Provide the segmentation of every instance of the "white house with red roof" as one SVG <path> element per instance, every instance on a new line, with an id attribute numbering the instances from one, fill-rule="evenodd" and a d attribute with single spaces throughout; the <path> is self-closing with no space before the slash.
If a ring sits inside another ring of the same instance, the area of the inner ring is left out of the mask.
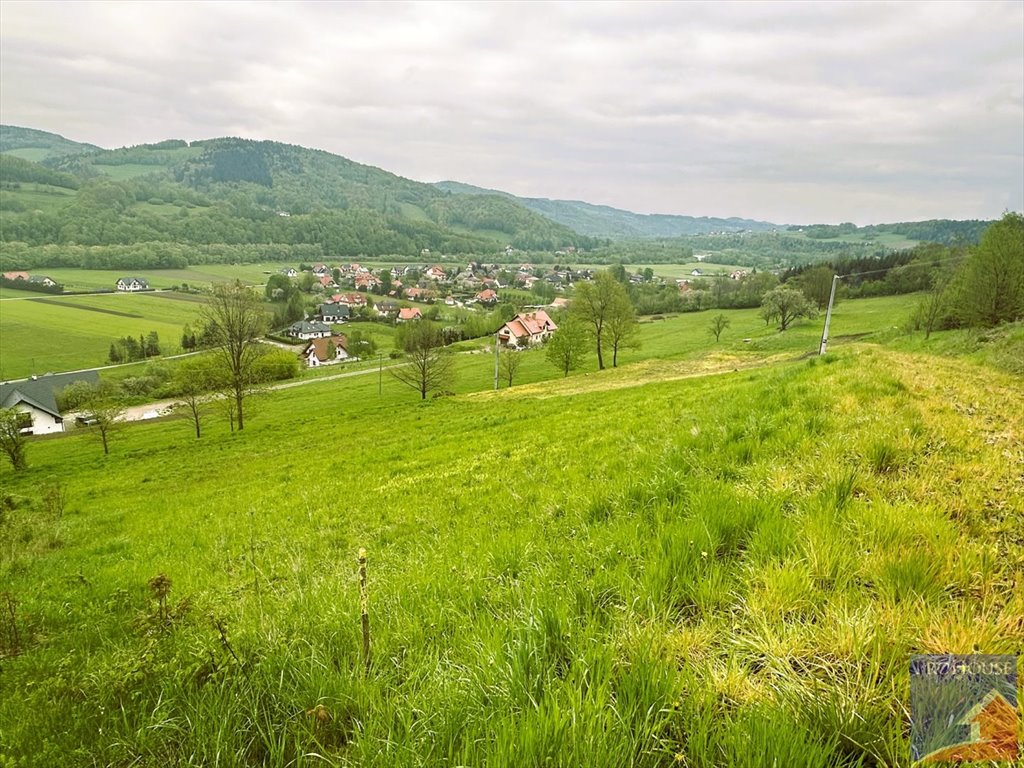
<path id="1" fill-rule="evenodd" d="M 507 346 L 514 345 L 518 346 L 539 344 L 548 339 L 558 327 L 543 310 L 527 313 L 519 313 L 514 318 L 503 325 L 498 331 L 499 342 Z"/>
<path id="2" fill-rule="evenodd" d="M 399 311 L 396 321 L 399 323 L 422 319 L 422 314 L 420 309 L 416 307 L 402 307 Z"/>

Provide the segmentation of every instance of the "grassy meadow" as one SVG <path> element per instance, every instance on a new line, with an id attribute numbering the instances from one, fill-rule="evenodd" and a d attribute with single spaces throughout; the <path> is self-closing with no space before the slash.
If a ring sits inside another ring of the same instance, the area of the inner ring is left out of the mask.
<path id="1" fill-rule="evenodd" d="M 912 653 L 1019 652 L 1024 639 L 1024 424 L 1022 379 L 962 355 L 968 344 L 942 333 L 925 343 L 886 330 L 900 323 L 901 299 L 840 303 L 833 319 L 833 348 L 826 358 L 803 356 L 817 347 L 820 319 L 777 334 L 749 311 L 736 311 L 719 345 L 707 334 L 708 312 L 643 324 L 643 347 L 625 352 L 619 369 L 555 378 L 541 351 L 527 352 L 515 388 L 490 392 L 491 356 L 461 355 L 455 396 L 423 401 L 386 374 L 339 378 L 257 396 L 241 434 L 213 413 L 199 441 L 184 418 L 134 424 L 114 434 L 108 458 L 88 430 L 31 441 L 27 472 L 0 471 L 0 766 L 424 766 L 858 766 L 909 765 L 908 656 Z M 371 663 L 361 656 L 357 552 L 367 551 Z M 1004 336 L 1020 349 L 1020 328 Z"/>
<path id="2" fill-rule="evenodd" d="M 0 305 L 0 379 L 11 379 L 47 372 L 66 371 L 106 364 L 111 342 L 127 334 L 136 337 L 157 331 L 164 354 L 178 353 L 183 326 L 196 320 L 204 304 L 193 296 L 165 293 L 58 296 L 34 296 L 25 292 L 6 291 Z M 22 294 L 11 300 L 6 298 L 14 294 Z"/>

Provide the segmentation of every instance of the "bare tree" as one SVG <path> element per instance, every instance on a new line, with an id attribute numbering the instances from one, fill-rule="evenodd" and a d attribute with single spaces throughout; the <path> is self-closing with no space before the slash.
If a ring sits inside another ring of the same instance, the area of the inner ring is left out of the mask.
<path id="1" fill-rule="evenodd" d="M 120 430 L 124 424 L 123 419 L 125 406 L 120 393 L 114 385 L 102 381 L 94 385 L 86 399 L 82 409 L 83 415 L 102 445 L 105 456 L 109 454 L 109 440 L 112 434 Z"/>
<path id="2" fill-rule="evenodd" d="M 266 317 L 260 297 L 248 287 L 237 280 L 233 282 L 214 286 L 212 299 L 203 312 L 214 346 L 213 352 L 228 382 L 239 431 L 244 428 L 243 401 L 257 381 L 256 363 L 265 351 L 258 340 L 265 330 Z"/>
<path id="3" fill-rule="evenodd" d="M 194 427 L 197 440 L 201 435 L 201 423 L 207 404 L 212 396 L 211 391 L 216 385 L 215 377 L 210 368 L 209 359 L 199 358 L 192 358 L 182 363 L 176 371 L 175 382 L 180 396 L 189 411 Z"/>
<path id="4" fill-rule="evenodd" d="M 512 387 L 514 378 L 517 374 L 523 358 L 521 352 L 508 346 L 500 355 L 499 362 L 500 375 L 507 381 L 507 387 Z"/>
<path id="5" fill-rule="evenodd" d="M 708 331 L 715 337 L 716 342 L 720 342 L 720 337 L 722 333 L 732 322 L 725 315 L 721 313 L 712 318 Z"/>
<path id="6" fill-rule="evenodd" d="M 427 393 L 432 390 L 441 390 L 447 387 L 454 378 L 454 358 L 450 351 L 443 347 L 443 335 L 439 328 L 428 321 L 414 321 L 404 335 L 405 347 L 409 361 L 389 368 L 389 375 L 421 393 L 421 399 L 426 399 Z"/>
<path id="7" fill-rule="evenodd" d="M 21 470 L 27 468 L 27 463 L 25 455 L 25 450 L 27 442 L 27 436 L 21 431 L 24 426 L 24 414 L 12 408 L 0 409 L 0 447 L 10 460 L 14 470 Z"/>

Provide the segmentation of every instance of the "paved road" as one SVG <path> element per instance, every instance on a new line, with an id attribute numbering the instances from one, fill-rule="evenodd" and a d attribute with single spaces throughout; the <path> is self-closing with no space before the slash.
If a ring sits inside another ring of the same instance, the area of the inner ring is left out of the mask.
<path id="1" fill-rule="evenodd" d="M 152 419 L 170 413 L 174 408 L 184 405 L 183 401 L 177 400 L 166 400 L 137 406 L 133 406 L 126 409 L 122 418 L 123 421 L 139 421 Z M 378 374 L 378 368 L 368 368 L 361 370 L 335 374 L 313 378 L 284 382 L 272 385 L 266 388 L 270 390 L 280 390 L 363 375 Z M 383 366 L 387 369 L 401 365 L 408 365 L 408 363 L 399 363 L 395 365 Z M 78 414 L 67 414 L 66 418 L 74 419 Z"/>

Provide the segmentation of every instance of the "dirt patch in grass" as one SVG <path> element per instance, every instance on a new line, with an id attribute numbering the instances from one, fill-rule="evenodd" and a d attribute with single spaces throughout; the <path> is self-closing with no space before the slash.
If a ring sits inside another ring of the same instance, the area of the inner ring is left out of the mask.
<path id="1" fill-rule="evenodd" d="M 83 305 L 61 300 L 39 298 L 30 300 L 34 302 L 53 305 L 63 307 L 68 307 L 88 311 L 129 318 L 138 319 L 144 318 L 144 316 L 139 314 L 100 308 Z"/>

